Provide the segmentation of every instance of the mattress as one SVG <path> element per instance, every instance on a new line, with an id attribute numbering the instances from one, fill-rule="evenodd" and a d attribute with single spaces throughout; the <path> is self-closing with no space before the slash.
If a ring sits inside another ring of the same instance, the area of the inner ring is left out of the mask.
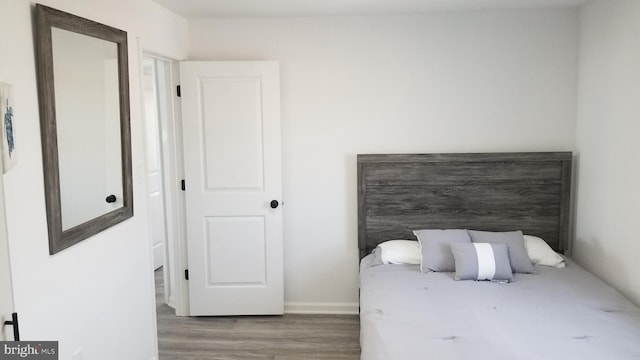
<path id="1" fill-rule="evenodd" d="M 417 265 L 383 265 L 371 266 L 373 258 L 370 254 L 361 261 L 360 284 L 361 360 L 384 360 L 509 359 L 581 359 L 605 360 L 640 359 L 640 310 L 609 286 L 568 259 L 565 270 L 536 265 L 536 274 L 517 274 L 514 282 L 506 284 L 490 282 L 453 281 L 453 273 L 420 273 Z"/>

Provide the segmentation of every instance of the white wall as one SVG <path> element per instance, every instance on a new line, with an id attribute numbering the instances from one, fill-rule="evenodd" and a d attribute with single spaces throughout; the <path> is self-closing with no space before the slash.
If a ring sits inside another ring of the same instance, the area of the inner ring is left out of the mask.
<path id="1" fill-rule="evenodd" d="M 640 32 L 640 2 L 633 0 L 598 0 L 583 8 L 580 14 L 580 58 L 578 115 L 576 148 L 579 156 L 576 222 L 576 241 L 574 247 L 574 256 L 577 261 L 615 287 L 640 306 L 640 288 L 638 284 L 640 269 L 637 265 L 640 246 L 637 236 L 640 211 L 640 142 L 637 137 L 640 132 L 640 44 L 637 39 Z"/>
<path id="2" fill-rule="evenodd" d="M 147 360 L 157 355 L 155 333 L 155 311 L 150 249 L 147 233 L 143 136 L 141 109 L 138 36 L 143 47 L 174 58 L 185 58 L 186 21 L 160 8 L 149 0 L 76 1 L 72 0 L 55 0 L 41 1 L 47 5 L 125 30 L 129 35 L 129 51 L 135 214 L 133 218 L 53 256 L 49 256 L 45 208 L 32 24 L 32 2 L 25 0 L 1 0 L 0 9 L 0 42 L 0 80 L 15 85 L 16 133 L 16 149 L 19 161 L 17 166 L 4 176 L 9 237 L 14 285 L 15 305 L 20 315 L 21 334 L 24 340 L 60 340 L 60 359 L 70 359 L 73 352 L 82 346 L 85 359 L 116 359 Z"/>
<path id="3" fill-rule="evenodd" d="M 356 206 L 356 153 L 451 152 L 573 150 L 575 141 L 578 23 L 577 9 L 527 11 L 434 13 L 427 15 L 299 18 L 195 20 L 189 22 L 189 59 L 194 60 L 278 60 L 281 64 L 285 245 L 285 299 L 288 311 L 357 311 L 357 278 L 358 266 Z"/>

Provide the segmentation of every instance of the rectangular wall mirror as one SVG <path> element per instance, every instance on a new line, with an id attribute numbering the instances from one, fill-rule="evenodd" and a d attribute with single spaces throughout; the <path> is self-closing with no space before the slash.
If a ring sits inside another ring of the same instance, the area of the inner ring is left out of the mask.
<path id="1" fill-rule="evenodd" d="M 127 35 L 124 31 L 51 8 L 36 4 L 36 41 L 39 96 L 46 200 L 50 254 L 54 254 L 133 216 L 133 199 L 131 161 Z"/>

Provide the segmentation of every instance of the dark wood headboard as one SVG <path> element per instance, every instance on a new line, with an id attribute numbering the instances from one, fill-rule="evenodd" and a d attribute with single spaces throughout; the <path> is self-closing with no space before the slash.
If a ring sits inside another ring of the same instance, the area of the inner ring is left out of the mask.
<path id="1" fill-rule="evenodd" d="M 521 230 L 526 234 L 535 235 L 545 239 L 554 250 L 561 252 L 567 249 L 569 236 L 572 152 L 532 152 L 528 153 L 478 153 L 357 155 L 358 185 L 358 239 L 361 259 L 382 241 L 394 239 L 415 239 L 412 231 L 418 229 L 448 229 L 453 228 L 495 231 Z"/>

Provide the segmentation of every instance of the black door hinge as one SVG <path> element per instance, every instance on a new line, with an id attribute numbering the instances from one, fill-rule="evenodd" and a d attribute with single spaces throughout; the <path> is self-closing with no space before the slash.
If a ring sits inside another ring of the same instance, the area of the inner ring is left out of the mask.
<path id="1" fill-rule="evenodd" d="M 177 85 L 176 91 L 177 97 L 181 97 L 181 86 L 179 85 Z"/>
<path id="2" fill-rule="evenodd" d="M 185 280 L 189 280 L 189 270 L 187 269 L 186 268 L 184 272 L 185 276 Z"/>
<path id="3" fill-rule="evenodd" d="M 184 191 L 186 190 L 185 179 L 182 179 L 181 182 L 181 190 Z"/>

